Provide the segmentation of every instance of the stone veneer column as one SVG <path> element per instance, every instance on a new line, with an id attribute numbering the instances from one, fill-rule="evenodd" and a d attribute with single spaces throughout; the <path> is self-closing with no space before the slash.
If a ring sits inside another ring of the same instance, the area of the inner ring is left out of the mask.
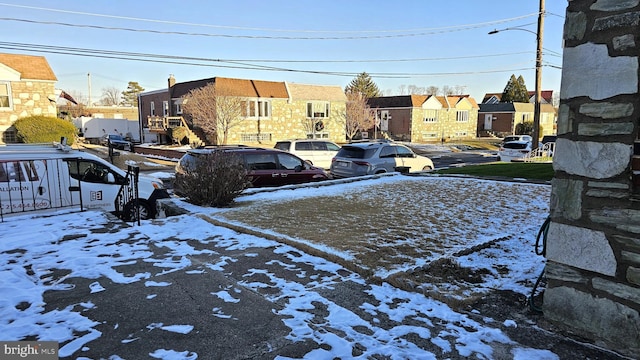
<path id="1" fill-rule="evenodd" d="M 554 157 L 555 178 L 552 183 L 551 222 L 548 234 L 546 274 L 548 281 L 543 308 L 546 318 L 629 356 L 640 357 L 640 144 L 638 133 L 640 113 L 639 70 L 640 0 L 569 0 L 564 33 L 565 43 L 556 151 Z"/>

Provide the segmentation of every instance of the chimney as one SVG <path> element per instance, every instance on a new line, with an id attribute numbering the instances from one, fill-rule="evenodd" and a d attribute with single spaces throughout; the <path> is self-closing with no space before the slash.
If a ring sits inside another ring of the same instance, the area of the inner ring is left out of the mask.
<path id="1" fill-rule="evenodd" d="M 168 79 L 168 88 L 170 89 L 174 86 L 176 81 L 175 82 L 175 78 L 173 74 L 170 74 L 169 78 Z"/>

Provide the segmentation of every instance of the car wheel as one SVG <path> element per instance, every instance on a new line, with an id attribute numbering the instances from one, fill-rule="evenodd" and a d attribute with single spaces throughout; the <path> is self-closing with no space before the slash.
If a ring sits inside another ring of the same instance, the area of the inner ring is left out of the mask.
<path id="1" fill-rule="evenodd" d="M 153 216 L 152 208 L 147 201 L 138 198 L 138 205 L 140 220 L 147 220 L 152 218 Z M 124 208 L 123 214 L 123 218 L 128 221 L 136 220 L 136 203 L 135 199 L 127 204 Z"/>

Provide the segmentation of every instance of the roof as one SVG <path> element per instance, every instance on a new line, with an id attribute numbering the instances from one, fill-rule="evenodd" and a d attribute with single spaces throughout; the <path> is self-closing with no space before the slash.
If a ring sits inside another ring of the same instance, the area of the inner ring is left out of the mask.
<path id="1" fill-rule="evenodd" d="M 346 101 L 346 95 L 340 86 L 312 85 L 290 83 L 286 84 L 292 99 L 316 100 L 333 101 Z"/>
<path id="2" fill-rule="evenodd" d="M 57 81 L 56 77 L 45 57 L 41 56 L 37 56 L 17 54 L 8 54 L 0 53 L 0 63 L 13 69 L 21 74 L 21 80 L 36 80 Z"/>
<path id="3" fill-rule="evenodd" d="M 550 104 L 552 104 L 553 100 L 553 90 L 545 90 L 541 91 L 541 98 L 546 102 Z M 487 103 L 492 97 L 499 101 L 501 100 L 502 93 L 486 93 L 483 98 L 482 103 Z M 528 94 L 530 98 L 534 96 L 535 96 L 535 91 L 528 91 Z"/>
<path id="4" fill-rule="evenodd" d="M 215 84 L 216 88 L 224 88 L 228 95 L 246 97 L 275 98 L 283 98 L 287 99 L 289 97 L 284 82 L 277 82 L 257 80 L 240 79 L 215 77 L 213 78 L 203 79 L 186 82 L 176 83 L 171 89 L 171 98 L 178 98 L 188 94 L 191 90 L 203 87 L 211 83 Z"/>
<path id="5" fill-rule="evenodd" d="M 478 108 L 478 104 L 473 98 L 468 95 L 445 96 L 423 95 L 401 95 L 399 96 L 394 96 L 380 97 L 368 99 L 369 106 L 373 108 L 400 108 L 421 107 L 424 102 L 431 98 L 437 99 L 442 105 L 445 108 L 456 107 L 454 106 L 464 99 L 468 99 L 474 108 Z"/>

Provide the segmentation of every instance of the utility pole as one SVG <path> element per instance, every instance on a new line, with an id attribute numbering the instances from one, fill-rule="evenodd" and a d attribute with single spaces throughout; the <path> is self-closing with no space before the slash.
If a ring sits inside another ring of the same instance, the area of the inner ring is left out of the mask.
<path id="1" fill-rule="evenodd" d="M 537 149 L 539 144 L 540 132 L 541 101 L 542 62 L 543 34 L 544 27 L 545 5 L 544 0 L 540 0 L 539 5 L 539 9 L 537 29 L 536 37 L 537 37 L 536 61 L 535 76 L 535 93 L 534 110 L 533 133 L 532 149 Z"/>
<path id="2" fill-rule="evenodd" d="M 87 74 L 88 78 L 88 107 L 89 107 L 93 106 L 91 105 L 92 101 L 91 96 L 91 77 L 90 73 Z"/>

